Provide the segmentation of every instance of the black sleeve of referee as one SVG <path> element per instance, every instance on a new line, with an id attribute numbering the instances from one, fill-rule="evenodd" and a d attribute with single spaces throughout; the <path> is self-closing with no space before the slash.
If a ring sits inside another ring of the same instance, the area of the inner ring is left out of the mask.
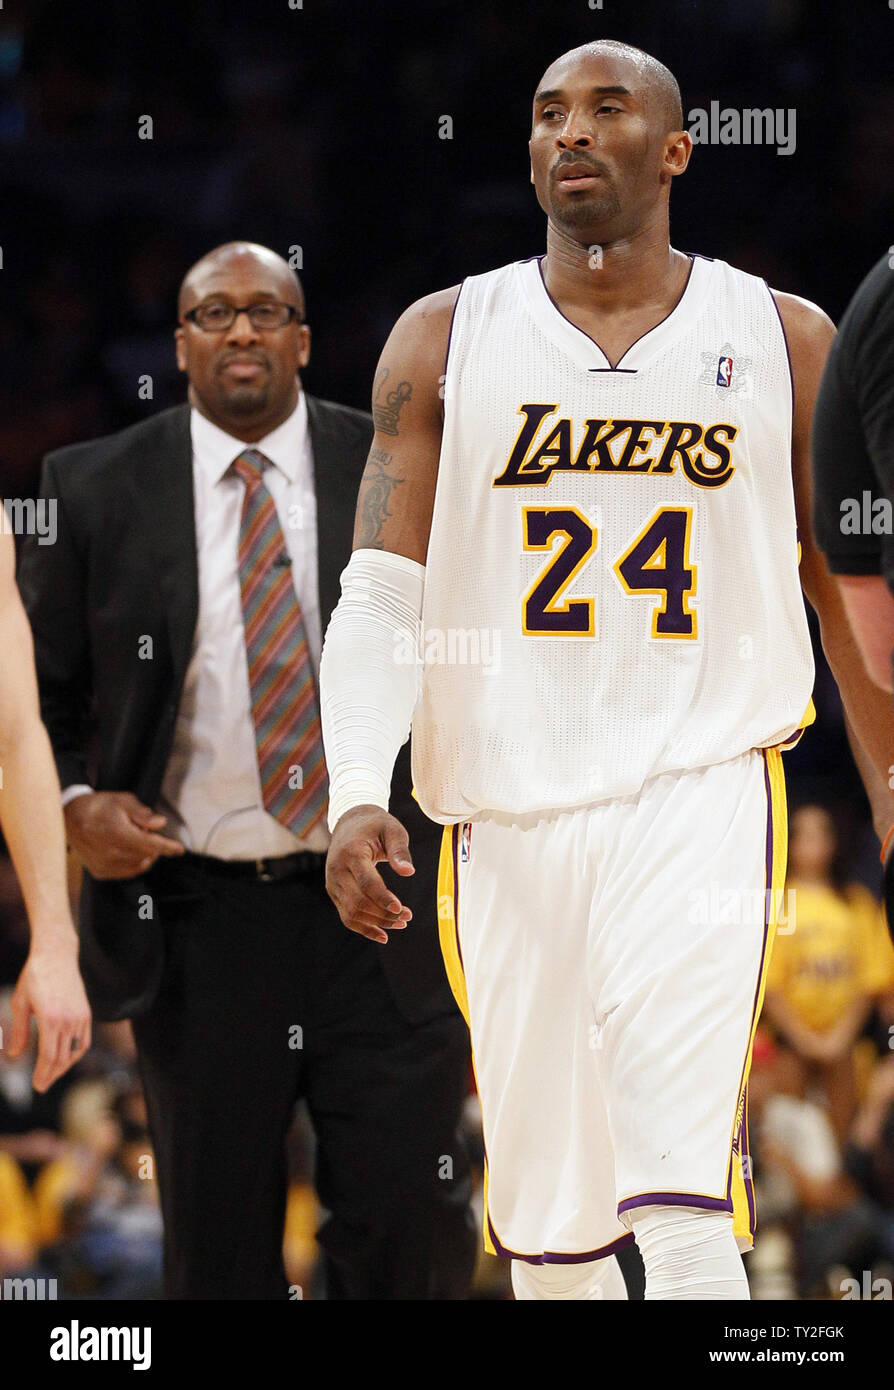
<path id="1" fill-rule="evenodd" d="M 894 541 L 890 532 L 894 500 L 894 272 L 886 255 L 866 277 L 848 308 L 828 360 L 816 404 L 813 435 L 814 530 L 832 573 L 859 575 L 885 572 L 890 582 L 894 575 Z"/>

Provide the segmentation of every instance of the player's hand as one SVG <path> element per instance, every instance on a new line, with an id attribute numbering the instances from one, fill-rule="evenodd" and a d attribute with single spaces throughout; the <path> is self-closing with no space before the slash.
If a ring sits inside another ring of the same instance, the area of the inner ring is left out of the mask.
<path id="1" fill-rule="evenodd" d="M 59 946 L 51 952 L 31 950 L 11 998 L 12 1025 L 8 1053 L 11 1058 L 19 1057 L 28 1045 L 30 1020 L 33 1014 L 37 1022 L 39 1042 L 38 1057 L 33 1076 L 33 1087 L 44 1092 L 89 1049 L 91 1038 L 91 1012 L 78 968 L 76 947 Z"/>
<path id="2" fill-rule="evenodd" d="M 379 807 L 364 805 L 345 813 L 337 823 L 328 852 L 326 868 L 326 887 L 344 925 L 356 932 L 380 943 L 388 942 L 388 930 L 403 929 L 413 915 L 388 888 L 375 866 L 385 861 L 397 873 L 407 877 L 415 872 L 409 852 L 407 832 L 397 819 Z"/>
<path id="3" fill-rule="evenodd" d="M 65 806 L 65 818 L 68 841 L 93 877 L 99 879 L 126 879 L 148 870 L 159 857 L 173 857 L 184 853 L 180 842 L 157 833 L 165 824 L 165 817 L 155 813 L 130 792 L 91 792 L 77 796 Z"/>

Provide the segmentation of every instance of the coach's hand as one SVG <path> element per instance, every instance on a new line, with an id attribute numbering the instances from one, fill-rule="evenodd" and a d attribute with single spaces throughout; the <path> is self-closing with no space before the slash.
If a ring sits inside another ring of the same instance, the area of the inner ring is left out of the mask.
<path id="1" fill-rule="evenodd" d="M 375 866 L 384 861 L 398 874 L 409 876 L 415 872 L 409 853 L 407 831 L 395 817 L 376 806 L 362 805 L 351 809 L 340 818 L 333 833 L 326 864 L 326 887 L 344 925 L 374 941 L 385 943 L 388 939 L 387 930 L 403 929 L 413 915 L 388 888 Z"/>
<path id="2" fill-rule="evenodd" d="M 165 825 L 165 817 L 155 813 L 130 792 L 94 792 L 80 794 L 67 804 L 64 811 L 68 841 L 94 879 L 126 879 L 148 870 L 159 857 L 173 857 L 183 853 L 183 846 L 177 841 L 156 833 Z"/>

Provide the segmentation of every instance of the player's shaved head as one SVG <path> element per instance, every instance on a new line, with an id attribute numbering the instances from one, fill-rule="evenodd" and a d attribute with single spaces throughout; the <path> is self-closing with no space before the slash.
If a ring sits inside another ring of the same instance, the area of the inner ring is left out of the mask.
<path id="1" fill-rule="evenodd" d="M 178 315 L 182 317 L 183 313 L 231 276 L 244 280 L 246 271 L 255 270 L 263 274 L 263 280 L 278 297 L 299 309 L 302 319 L 305 313 L 303 290 L 298 276 L 283 258 L 269 248 L 259 244 L 245 241 L 233 241 L 221 245 L 206 253 L 188 270 L 181 284 L 178 299 Z"/>
<path id="2" fill-rule="evenodd" d="M 554 61 L 546 71 L 539 85 L 535 101 L 543 99 L 543 93 L 560 88 L 563 76 L 588 60 L 603 57 L 628 65 L 635 73 L 636 90 L 628 86 L 628 90 L 642 98 L 650 116 L 659 124 L 661 134 L 683 129 L 682 98 L 677 80 L 667 67 L 653 56 L 638 48 L 617 40 L 596 40 L 567 51 Z"/>

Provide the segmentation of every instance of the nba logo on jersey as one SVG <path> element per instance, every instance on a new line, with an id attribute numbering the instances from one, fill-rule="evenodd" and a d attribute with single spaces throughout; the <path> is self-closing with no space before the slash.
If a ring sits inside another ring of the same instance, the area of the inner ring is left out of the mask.
<path id="1" fill-rule="evenodd" d="M 472 826 L 471 822 L 464 822 L 461 828 L 460 837 L 460 862 L 468 862 L 470 858 L 470 854 L 471 834 Z"/>
<path id="2" fill-rule="evenodd" d="M 731 384 L 733 360 L 730 356 L 721 356 L 719 359 L 716 378 L 717 385 L 729 388 Z"/>

